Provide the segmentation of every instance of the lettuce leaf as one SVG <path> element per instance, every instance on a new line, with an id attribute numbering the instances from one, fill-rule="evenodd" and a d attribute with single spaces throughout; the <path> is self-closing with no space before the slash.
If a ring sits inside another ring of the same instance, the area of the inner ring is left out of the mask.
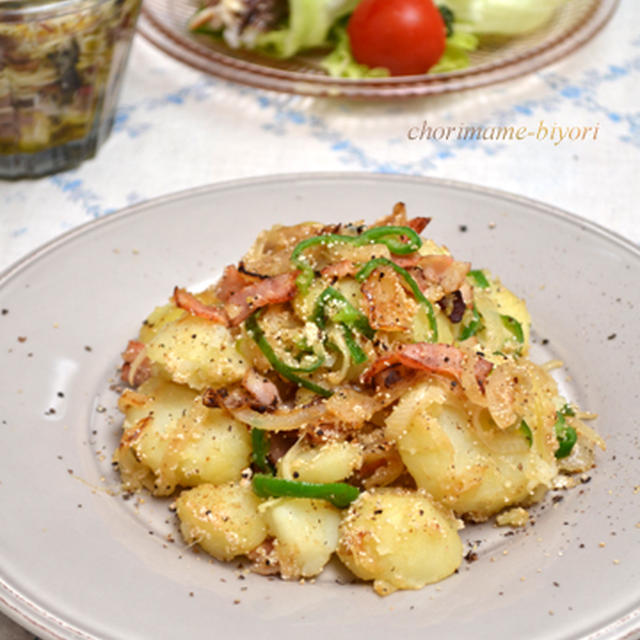
<path id="1" fill-rule="evenodd" d="M 360 0 L 289 0 L 290 11 L 288 24 L 285 28 L 278 29 L 262 34 L 256 39 L 255 48 L 276 57 L 283 58 L 289 58 L 301 51 L 328 45 L 330 32 L 336 21 L 352 12 Z"/>
<path id="2" fill-rule="evenodd" d="M 321 61 L 320 65 L 330 76 L 340 78 L 360 79 L 365 78 L 377 78 L 389 76 L 389 71 L 384 68 L 371 68 L 366 65 L 356 62 L 351 51 L 349 38 L 346 30 L 346 26 L 341 24 L 333 29 L 332 36 L 336 42 L 334 50 Z"/>
<path id="3" fill-rule="evenodd" d="M 472 34 L 456 30 L 446 41 L 446 48 L 440 60 L 429 71 L 430 74 L 441 73 L 447 73 L 463 69 L 469 66 L 469 57 L 468 53 L 475 50 L 478 45 L 478 39 Z"/>
<path id="4" fill-rule="evenodd" d="M 446 0 L 446 5 L 456 14 L 456 28 L 478 35 L 492 35 L 513 36 L 530 32 L 541 27 L 550 20 L 556 11 L 567 0 Z"/>

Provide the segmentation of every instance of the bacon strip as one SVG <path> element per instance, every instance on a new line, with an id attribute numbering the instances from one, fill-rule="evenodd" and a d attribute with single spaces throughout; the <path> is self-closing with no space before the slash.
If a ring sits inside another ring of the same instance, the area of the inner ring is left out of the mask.
<path id="1" fill-rule="evenodd" d="M 297 291 L 296 282 L 297 272 L 291 272 L 267 278 L 245 287 L 230 297 L 225 307 L 231 326 L 237 326 L 256 310 L 270 304 L 287 302 L 295 296 Z"/>
<path id="2" fill-rule="evenodd" d="M 176 305 L 192 314 L 219 324 L 228 325 L 229 320 L 224 309 L 207 305 L 198 300 L 195 296 L 183 289 L 175 287 L 173 297 Z"/>
<path id="3" fill-rule="evenodd" d="M 249 276 L 241 272 L 238 268 L 233 265 L 229 265 L 225 269 L 222 277 L 216 287 L 216 293 L 219 299 L 223 302 L 227 302 L 230 297 L 242 289 L 246 286 L 255 282 L 257 278 Z"/>
<path id="4" fill-rule="evenodd" d="M 368 384 L 378 373 L 395 364 L 399 363 L 411 369 L 422 370 L 448 376 L 460 381 L 462 376 L 465 359 L 468 357 L 466 353 L 454 346 L 445 344 L 422 343 L 418 343 L 405 345 L 396 351 L 377 360 L 363 376 L 363 381 Z M 474 373 L 481 389 L 493 365 L 479 356 L 474 368 Z"/>
<path id="5" fill-rule="evenodd" d="M 416 217 L 407 221 L 407 226 L 414 230 L 416 233 L 421 234 L 427 226 L 431 221 L 431 218 L 427 217 Z"/>
<path id="6" fill-rule="evenodd" d="M 418 253 L 407 255 L 392 255 L 392 261 L 399 266 L 405 269 L 417 266 L 423 257 L 423 256 Z"/>

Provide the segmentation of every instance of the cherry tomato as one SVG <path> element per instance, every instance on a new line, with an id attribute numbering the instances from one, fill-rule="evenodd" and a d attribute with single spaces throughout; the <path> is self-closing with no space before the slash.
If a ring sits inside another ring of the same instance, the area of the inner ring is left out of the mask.
<path id="1" fill-rule="evenodd" d="M 357 62 L 373 67 L 386 67 L 392 75 L 413 75 L 426 73 L 441 57 L 445 49 L 446 31 L 445 23 L 438 9 L 431 0 L 362 0 L 351 15 L 347 28 L 353 55 Z"/>

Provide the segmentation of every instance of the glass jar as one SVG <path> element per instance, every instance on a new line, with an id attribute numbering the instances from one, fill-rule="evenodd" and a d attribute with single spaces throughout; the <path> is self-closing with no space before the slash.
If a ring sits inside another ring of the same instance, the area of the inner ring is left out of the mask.
<path id="1" fill-rule="evenodd" d="M 113 123 L 121 82 L 142 0 L 24 0 L 7 2 L 0 0 L 0 178 L 35 177 L 72 167 L 93 156 L 109 134 Z"/>

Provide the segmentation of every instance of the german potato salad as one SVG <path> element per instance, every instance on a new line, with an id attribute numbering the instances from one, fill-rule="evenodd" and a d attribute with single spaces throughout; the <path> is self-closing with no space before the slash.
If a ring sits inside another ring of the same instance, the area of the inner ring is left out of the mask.
<path id="1" fill-rule="evenodd" d="M 454 258 L 446 248 L 421 237 L 430 219 L 408 216 L 400 202 L 389 216 L 372 225 L 306 223 L 265 229 L 239 263 L 227 266 L 218 282 L 201 292 L 191 292 L 177 282 L 168 303 L 153 310 L 123 354 L 122 378 L 127 384 L 118 404 L 125 417 L 121 440 L 114 457 L 125 491 L 147 490 L 155 496 L 172 496 L 183 539 L 224 562 L 243 555 L 256 573 L 294 579 L 318 576 L 334 554 L 350 571 L 383 595 L 402 589 L 418 589 L 450 576 L 461 563 L 464 548 L 458 532 L 464 525 L 498 516 L 500 523 L 515 526 L 526 523 L 527 507 L 543 499 L 548 489 L 572 486 L 572 475 L 592 468 L 595 448 L 604 442 L 583 422 L 589 416 L 561 395 L 549 372 L 555 363 L 535 364 L 528 358 L 531 320 L 525 304 L 487 270 Z"/>

